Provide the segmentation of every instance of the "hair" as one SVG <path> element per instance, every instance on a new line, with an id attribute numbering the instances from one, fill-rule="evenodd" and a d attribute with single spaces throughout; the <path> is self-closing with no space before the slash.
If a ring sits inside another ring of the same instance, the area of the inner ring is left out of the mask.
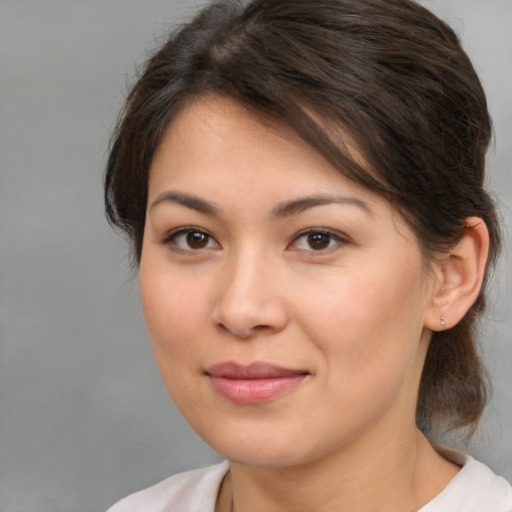
<path id="1" fill-rule="evenodd" d="M 492 131 L 484 90 L 454 31 L 430 12 L 412 0 L 229 0 L 207 4 L 193 19 L 171 34 L 163 46 L 150 58 L 129 95 L 112 139 L 105 180 L 105 198 L 108 220 L 128 235 L 136 262 L 140 261 L 147 203 L 148 176 L 153 156 L 168 126 L 182 109 L 199 97 L 216 94 L 234 100 L 258 116 L 287 123 L 342 174 L 362 186 L 387 198 L 413 229 L 427 262 L 437 253 L 448 251 L 470 227 L 465 222 L 471 215 L 485 220 L 490 236 L 490 253 L 485 280 L 497 255 L 500 241 L 495 205 L 483 187 L 485 158 Z M 477 321 L 485 306 L 484 288 L 463 320 L 452 328 L 432 335 L 419 388 L 416 423 L 427 434 L 466 426 L 472 433 L 486 403 L 489 385 L 475 342 Z M 354 159 L 343 140 L 346 135 L 365 158 L 364 165 Z"/>

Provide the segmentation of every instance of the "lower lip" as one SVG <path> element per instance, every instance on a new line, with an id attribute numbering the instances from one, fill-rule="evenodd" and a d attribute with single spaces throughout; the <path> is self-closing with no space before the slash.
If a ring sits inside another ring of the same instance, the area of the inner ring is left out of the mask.
<path id="1" fill-rule="evenodd" d="M 289 376 L 253 379 L 236 379 L 210 376 L 211 381 L 214 388 L 220 395 L 237 404 L 257 404 L 271 401 L 291 391 L 301 384 L 306 378 L 306 373 Z"/>

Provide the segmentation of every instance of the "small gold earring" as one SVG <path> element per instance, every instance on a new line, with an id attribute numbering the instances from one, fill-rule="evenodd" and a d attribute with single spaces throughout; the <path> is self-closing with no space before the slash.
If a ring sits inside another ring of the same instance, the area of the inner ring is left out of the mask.
<path id="1" fill-rule="evenodd" d="M 445 326 L 445 320 L 443 315 L 442 314 L 440 318 L 441 324 L 444 328 Z"/>

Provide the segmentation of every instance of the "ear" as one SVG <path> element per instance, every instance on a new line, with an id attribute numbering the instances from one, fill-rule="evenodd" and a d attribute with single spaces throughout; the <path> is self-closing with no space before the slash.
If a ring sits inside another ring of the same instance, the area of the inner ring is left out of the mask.
<path id="1" fill-rule="evenodd" d="M 438 271 L 438 278 L 434 291 L 432 306 L 428 311 L 425 318 L 425 327 L 434 331 L 444 330 L 453 327 L 460 322 L 477 298 L 479 294 L 485 274 L 489 248 L 489 235 L 487 227 L 484 221 L 477 217 L 468 217 L 466 221 L 466 229 L 458 242 L 441 261 Z"/>

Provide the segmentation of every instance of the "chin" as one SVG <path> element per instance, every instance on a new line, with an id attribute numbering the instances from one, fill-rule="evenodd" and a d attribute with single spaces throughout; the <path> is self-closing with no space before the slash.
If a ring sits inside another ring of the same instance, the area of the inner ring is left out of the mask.
<path id="1" fill-rule="evenodd" d="M 260 429 L 240 422 L 234 427 L 230 426 L 216 428 L 213 432 L 207 426 L 202 429 L 195 430 L 218 454 L 234 463 L 255 467 L 278 468 L 296 466 L 306 463 L 315 456 L 311 455 L 318 452 L 320 447 L 314 443 L 310 447 L 303 433 L 292 431 L 295 429 L 280 429 L 275 426 L 267 425 Z"/>

